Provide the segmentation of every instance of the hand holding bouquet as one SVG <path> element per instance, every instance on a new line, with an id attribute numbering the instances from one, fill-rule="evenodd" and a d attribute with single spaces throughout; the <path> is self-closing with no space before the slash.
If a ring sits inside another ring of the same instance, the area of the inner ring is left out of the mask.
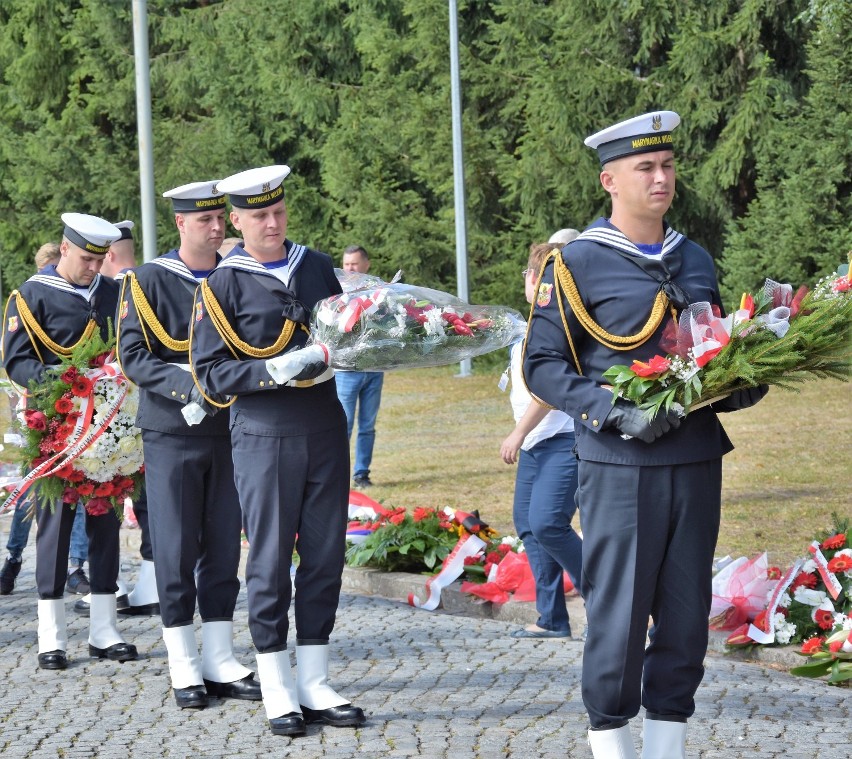
<path id="1" fill-rule="evenodd" d="M 848 273 L 822 279 L 811 293 L 802 288 L 794 295 L 791 285 L 782 285 L 767 279 L 763 291 L 756 296 L 744 295 L 738 310 L 724 319 L 709 303 L 694 304 L 683 311 L 678 324 L 670 322 L 660 343 L 665 355 L 656 355 L 647 362 L 635 361 L 631 366 L 615 365 L 603 374 L 613 387 L 614 400 L 620 397 L 633 402 L 650 418 L 673 409 L 683 414 L 724 398 L 739 390 L 770 384 L 789 388 L 795 383 L 823 377 L 845 378 L 849 375 L 852 340 L 852 283 Z"/>
<path id="2" fill-rule="evenodd" d="M 322 360 L 335 369 L 365 371 L 382 371 L 390 369 L 447 365 L 508 346 L 524 336 L 526 325 L 520 314 L 512 309 L 500 306 L 473 306 L 447 293 L 400 283 L 349 291 L 320 301 L 312 314 L 312 346 L 267 361 L 267 367 L 274 379 L 280 383 L 292 379 L 308 364 Z"/>

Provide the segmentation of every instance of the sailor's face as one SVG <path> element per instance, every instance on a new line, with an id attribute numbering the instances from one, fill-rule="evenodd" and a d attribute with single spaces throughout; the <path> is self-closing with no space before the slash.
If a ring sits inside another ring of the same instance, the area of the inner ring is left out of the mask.
<path id="1" fill-rule="evenodd" d="M 274 260 L 283 256 L 283 247 L 286 237 L 288 217 L 286 205 L 283 199 L 274 204 L 263 208 L 249 209 L 234 209 L 231 213 L 231 221 L 234 227 L 242 233 L 244 249 L 252 255 L 256 255 L 268 260 Z"/>
<path id="2" fill-rule="evenodd" d="M 57 265 L 57 273 L 73 285 L 84 286 L 89 286 L 99 272 L 106 256 L 91 253 L 64 239 L 60 247 L 61 260 Z"/>
<path id="3" fill-rule="evenodd" d="M 225 228 L 225 209 L 180 214 L 176 214 L 176 222 L 182 237 L 182 241 L 194 248 L 208 252 L 214 252 L 218 250 L 224 240 Z"/>
<path id="4" fill-rule="evenodd" d="M 610 162 L 605 168 L 601 175 L 607 174 L 609 186 L 604 185 L 623 209 L 637 215 L 661 217 L 667 212 L 674 198 L 676 179 L 673 151 L 658 151 L 649 153 L 626 157 Z"/>

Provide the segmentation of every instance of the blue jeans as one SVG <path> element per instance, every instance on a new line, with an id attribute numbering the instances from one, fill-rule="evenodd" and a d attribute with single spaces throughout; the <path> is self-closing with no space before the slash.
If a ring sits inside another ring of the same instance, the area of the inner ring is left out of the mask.
<path id="1" fill-rule="evenodd" d="M 347 433 L 350 441 L 355 421 L 356 403 L 358 408 L 357 415 L 358 431 L 356 441 L 355 460 L 353 477 L 365 477 L 369 475 L 375 439 L 375 424 L 379 408 L 384 374 L 380 372 L 368 372 L 338 371 L 335 376 L 338 395 L 347 419 Z"/>
<path id="2" fill-rule="evenodd" d="M 521 450 L 518 462 L 513 509 L 513 518 L 518 535 L 522 539 L 535 580 L 536 590 L 536 607 L 539 613 L 538 626 L 553 631 L 566 632 L 570 630 L 563 585 L 563 570 L 567 572 L 576 588 L 580 589 L 582 562 L 582 541 L 570 524 L 576 510 L 575 498 L 578 462 L 573 452 L 574 433 L 563 433 L 541 441 L 529 450 Z"/>
<path id="3" fill-rule="evenodd" d="M 27 544 L 30 531 L 34 518 L 24 518 L 32 503 L 32 496 L 19 502 L 15 510 L 10 527 L 7 549 L 10 557 L 19 561 Z M 71 535 L 71 545 L 69 555 L 69 562 L 80 567 L 88 557 L 88 539 L 85 527 L 85 510 L 82 505 L 78 505 Z"/>

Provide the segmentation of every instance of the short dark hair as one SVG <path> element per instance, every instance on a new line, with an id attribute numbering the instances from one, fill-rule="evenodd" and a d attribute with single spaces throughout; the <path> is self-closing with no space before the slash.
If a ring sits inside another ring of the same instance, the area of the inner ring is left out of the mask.
<path id="1" fill-rule="evenodd" d="M 359 245 L 350 245 L 345 248 L 343 252 L 344 256 L 348 254 L 360 253 L 367 260 L 369 260 L 369 255 L 365 248 Z"/>

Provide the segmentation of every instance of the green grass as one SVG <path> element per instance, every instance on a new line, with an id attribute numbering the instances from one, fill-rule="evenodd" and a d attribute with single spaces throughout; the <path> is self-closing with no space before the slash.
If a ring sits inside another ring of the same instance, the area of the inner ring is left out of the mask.
<path id="1" fill-rule="evenodd" d="M 785 564 L 804 553 L 814 534 L 831 526 L 831 512 L 851 515 L 848 476 L 852 440 L 849 412 L 852 385 L 827 380 L 803 384 L 801 393 L 773 389 L 763 401 L 752 409 L 720 416 L 736 449 L 724 459 L 723 512 L 717 555 L 751 555 L 766 550 L 772 563 Z M 498 390 L 499 369 L 464 378 L 456 377 L 458 366 L 441 368 L 390 372 L 386 374 L 371 473 L 375 486 L 367 493 L 375 499 L 394 506 L 449 506 L 467 511 L 478 509 L 485 521 L 502 532 L 515 534 L 511 513 L 515 467 L 505 465 L 498 454 L 501 442 L 514 426 L 508 396 Z"/>

